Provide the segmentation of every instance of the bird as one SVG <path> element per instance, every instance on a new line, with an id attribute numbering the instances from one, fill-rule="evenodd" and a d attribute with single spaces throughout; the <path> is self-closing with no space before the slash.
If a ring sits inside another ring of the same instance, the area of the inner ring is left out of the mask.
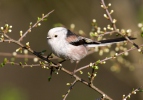
<path id="1" fill-rule="evenodd" d="M 117 38 L 104 40 L 98 41 L 93 40 L 76 34 L 70 30 L 64 27 L 55 27 L 53 28 L 48 31 L 47 38 L 48 45 L 49 45 L 54 55 L 55 55 L 65 60 L 70 60 L 72 62 L 76 62 L 76 65 L 77 67 L 77 63 L 78 64 L 80 60 L 87 56 L 89 49 L 89 48 L 102 46 L 106 46 L 120 42 L 127 41 L 125 37 L 121 37 Z M 136 39 L 137 38 L 130 37 L 128 38 L 132 40 Z M 76 67 L 75 68 L 76 71 Z"/>

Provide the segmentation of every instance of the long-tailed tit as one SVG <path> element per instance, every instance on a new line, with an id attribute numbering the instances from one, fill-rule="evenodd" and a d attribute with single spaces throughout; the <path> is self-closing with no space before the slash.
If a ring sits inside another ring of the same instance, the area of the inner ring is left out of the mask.
<path id="1" fill-rule="evenodd" d="M 123 37 L 112 39 L 98 41 L 94 41 L 88 38 L 87 38 L 80 36 L 79 36 L 75 34 L 69 30 L 63 27 L 57 27 L 55 28 L 50 29 L 47 35 L 48 35 L 47 38 L 48 43 L 50 46 L 52 50 L 55 55 L 66 60 L 76 61 L 77 62 L 81 60 L 83 58 L 88 54 L 88 49 L 89 47 L 104 46 L 116 43 L 121 42 L 125 40 L 127 40 Z M 131 40 L 136 39 L 130 37 Z"/>

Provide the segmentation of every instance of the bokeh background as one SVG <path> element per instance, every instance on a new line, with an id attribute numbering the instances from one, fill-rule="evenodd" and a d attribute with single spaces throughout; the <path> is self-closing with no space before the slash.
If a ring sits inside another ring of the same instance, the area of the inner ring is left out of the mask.
<path id="1" fill-rule="evenodd" d="M 48 30 L 56 24 L 60 23 L 69 28 L 71 24 L 75 24 L 75 31 L 82 30 L 88 35 L 91 30 L 91 25 L 92 19 L 96 19 L 98 21 L 98 25 L 102 27 L 107 26 L 110 22 L 106 20 L 103 16 L 105 12 L 100 6 L 100 0 L 39 0 L 0 0 L 0 26 L 4 26 L 7 23 L 13 26 L 12 33 L 8 33 L 12 38 L 17 39 L 19 38 L 19 30 L 27 31 L 30 22 L 36 23 L 37 17 L 41 17 L 42 13 L 46 13 L 45 14 L 54 9 L 55 11 L 48 18 L 48 20 L 42 23 L 42 26 L 35 28 L 24 39 L 23 43 L 30 42 L 30 45 L 33 50 L 38 51 L 47 50 L 46 54 L 51 53 L 47 45 L 46 37 Z M 19 66 L 15 66 L 7 65 L 0 69 L 0 100 L 62 100 L 62 95 L 66 93 L 69 87 L 65 85 L 68 82 L 72 82 L 74 79 L 70 76 L 62 72 L 59 72 L 59 75 L 53 75 L 52 79 L 49 83 L 48 79 L 49 75 L 49 70 L 43 69 L 40 67 L 26 68 L 22 68 Z M 129 56 L 124 59 L 128 60 L 133 67 L 134 65 L 134 70 L 130 70 L 130 67 L 123 64 L 117 63 L 117 61 L 108 61 L 105 65 L 101 66 L 97 72 L 97 76 L 94 82 L 96 87 L 97 87 L 103 91 L 115 100 L 121 100 L 123 94 L 128 94 L 133 88 L 137 88 L 143 85 L 143 65 L 142 67 L 143 62 L 142 55 L 135 50 L 131 52 Z M 106 4 L 110 2 L 112 4 L 111 8 L 115 11 L 113 14 L 113 18 L 117 19 L 117 24 L 118 28 L 131 29 L 138 38 L 135 42 L 142 45 L 142 38 L 140 38 L 140 33 L 137 24 L 143 21 L 143 0 L 106 0 Z M 99 94 L 88 87 L 80 83 L 77 83 L 74 88 L 71 92 L 67 99 L 68 100 L 95 100 L 101 96 Z M 93 54 L 88 56 L 80 62 L 79 67 L 86 65 L 99 59 L 103 59 L 110 54 L 106 54 L 100 57 L 98 53 Z M 11 52 L 15 51 L 18 47 L 13 44 L 4 43 L 0 43 L 0 52 Z M 130 100 L 143 100 L 143 93 L 138 93 L 132 96 Z M 63 66 L 72 71 L 74 65 L 67 61 Z M 115 66 L 116 64 L 119 71 L 111 71 L 112 66 Z M 86 70 L 83 75 L 84 79 L 88 80 Z M 6 57 L 0 56 L 0 63 Z M 16 59 L 16 62 L 23 61 L 24 63 L 24 59 Z M 28 63 L 33 63 L 33 60 L 29 59 Z M 113 50 L 115 49 L 113 45 Z"/>

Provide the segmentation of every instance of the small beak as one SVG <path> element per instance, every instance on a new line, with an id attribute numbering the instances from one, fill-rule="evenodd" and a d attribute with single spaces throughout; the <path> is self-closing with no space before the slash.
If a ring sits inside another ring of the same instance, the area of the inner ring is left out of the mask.
<path id="1" fill-rule="evenodd" d="M 47 39 L 51 39 L 51 37 L 47 37 Z"/>

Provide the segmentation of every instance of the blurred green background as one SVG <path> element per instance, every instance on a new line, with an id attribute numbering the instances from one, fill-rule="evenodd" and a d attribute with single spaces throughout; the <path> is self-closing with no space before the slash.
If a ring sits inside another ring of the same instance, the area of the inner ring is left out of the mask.
<path id="1" fill-rule="evenodd" d="M 47 21 L 42 23 L 42 26 L 33 29 L 24 39 L 23 43 L 30 42 L 30 46 L 36 51 L 48 50 L 46 54 L 50 53 L 47 43 L 46 38 L 48 30 L 53 27 L 56 23 L 60 23 L 69 28 L 72 23 L 76 25 L 75 31 L 82 30 L 88 35 L 91 30 L 91 25 L 92 19 L 97 19 L 98 25 L 102 27 L 107 26 L 110 22 L 102 17 L 105 12 L 100 6 L 100 0 L 0 0 L 0 27 L 7 23 L 13 26 L 12 33 L 8 33 L 12 38 L 17 39 L 19 38 L 19 30 L 27 31 L 30 22 L 36 23 L 37 17 L 41 17 L 42 13 L 46 13 L 45 14 L 54 9 L 56 11 L 49 16 Z M 65 85 L 68 82 L 73 82 L 74 79 L 64 73 L 60 72 L 59 71 L 59 75 L 53 75 L 51 82 L 48 82 L 49 70 L 43 69 L 40 67 L 26 68 L 22 68 L 19 66 L 15 66 L 7 65 L 0 69 L 0 100 L 62 100 L 62 95 L 66 93 L 69 87 Z M 121 100 L 123 94 L 128 94 L 133 88 L 137 88 L 143 85 L 143 65 L 143 57 L 136 50 L 131 52 L 129 56 L 124 59 L 131 61 L 129 62 L 136 67 L 134 69 L 132 72 L 129 68 L 129 66 L 125 66 L 124 64 L 120 64 L 115 61 L 109 61 L 104 65 L 99 68 L 97 76 L 94 82 L 96 87 L 100 89 L 115 100 Z M 117 25 L 120 29 L 124 28 L 126 29 L 131 28 L 137 38 L 140 36 L 139 30 L 137 26 L 138 23 L 143 21 L 143 0 L 105 0 L 107 4 L 109 1 L 112 5 L 110 9 L 112 9 L 116 12 L 113 13 L 113 18 L 117 19 Z M 101 96 L 99 94 L 88 87 L 80 83 L 77 83 L 74 88 L 71 92 L 67 99 L 68 100 L 95 100 Z M 99 59 L 102 59 L 110 55 L 106 54 L 100 57 L 97 52 L 93 54 L 88 56 L 79 63 L 78 67 L 86 65 Z M 18 47 L 13 44 L 4 43 L 0 43 L 0 52 L 11 52 L 15 51 Z M 138 93 L 132 96 L 130 100 L 143 100 L 143 93 Z M 68 69 L 73 70 L 74 65 L 67 61 L 62 65 Z M 116 65 L 120 68 L 120 72 L 111 72 L 111 66 Z M 142 45 L 142 38 L 138 38 L 135 42 Z M 87 71 L 85 71 L 83 75 L 84 79 L 88 80 L 87 75 Z M 2 62 L 4 57 L 0 55 L 0 62 Z M 25 61 L 21 59 L 16 59 L 16 62 Z M 29 63 L 33 63 L 33 61 L 29 59 Z"/>

